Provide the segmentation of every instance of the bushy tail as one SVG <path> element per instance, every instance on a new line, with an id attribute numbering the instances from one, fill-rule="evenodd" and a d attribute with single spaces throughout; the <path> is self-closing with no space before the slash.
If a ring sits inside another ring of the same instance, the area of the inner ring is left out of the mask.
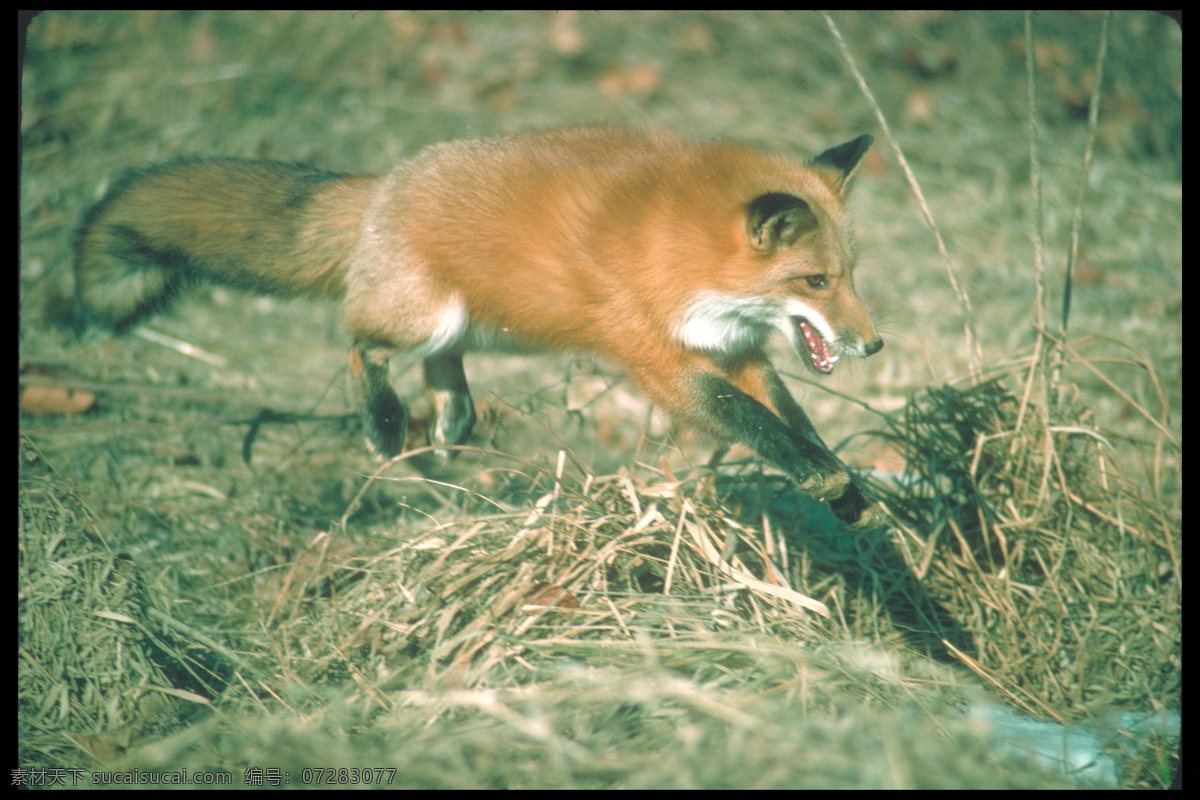
<path id="1" fill-rule="evenodd" d="M 232 159 L 185 159 L 138 172 L 124 179 L 85 217 L 76 240 L 72 318 L 77 331 L 96 326 L 121 331 L 167 305 L 182 290 L 194 283 L 220 284 L 273 295 L 342 296 L 347 267 L 360 242 L 362 219 L 374 192 L 374 178 L 322 172 L 307 166 L 280 162 Z"/>
<path id="2" fill-rule="evenodd" d="M 166 248 L 156 248 L 143 241 L 134 229 L 107 225 L 97 219 L 104 207 L 100 206 L 89 215 L 79 233 L 76 245 L 73 295 L 68 309 L 64 308 L 59 318 L 69 315 L 72 326 L 78 335 L 96 327 L 121 332 L 167 305 L 179 290 L 187 273 L 185 257 Z"/>

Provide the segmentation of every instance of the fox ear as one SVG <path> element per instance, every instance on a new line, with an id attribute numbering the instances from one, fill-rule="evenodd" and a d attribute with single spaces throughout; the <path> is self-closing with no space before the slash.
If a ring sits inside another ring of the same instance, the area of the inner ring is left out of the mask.
<path id="1" fill-rule="evenodd" d="M 818 226 L 817 218 L 806 201 L 794 195 L 783 193 L 767 193 L 756 198 L 747 205 L 747 231 L 750 243 L 757 250 L 769 252 L 781 247 L 791 246 L 803 235 Z"/>
<path id="2" fill-rule="evenodd" d="M 836 177 L 832 188 L 840 194 L 845 194 L 864 156 L 874 141 L 873 136 L 865 134 L 854 140 L 827 150 L 812 159 L 811 165 L 835 171 Z"/>

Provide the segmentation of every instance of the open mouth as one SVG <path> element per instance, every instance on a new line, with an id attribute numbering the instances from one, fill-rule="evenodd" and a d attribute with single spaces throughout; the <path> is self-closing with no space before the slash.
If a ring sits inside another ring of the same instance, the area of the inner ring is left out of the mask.
<path id="1" fill-rule="evenodd" d="M 808 357 L 813 368 L 820 374 L 830 374 L 838 357 L 833 355 L 827 342 L 814 327 L 801 317 L 793 317 L 794 323 L 801 339 L 806 345 Z"/>

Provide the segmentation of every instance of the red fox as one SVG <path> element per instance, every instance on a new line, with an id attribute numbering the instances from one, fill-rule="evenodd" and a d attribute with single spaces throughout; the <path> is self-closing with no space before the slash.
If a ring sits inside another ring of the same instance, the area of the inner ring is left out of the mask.
<path id="1" fill-rule="evenodd" d="M 467 351 L 566 348 L 605 357 L 624 368 L 650 398 L 676 419 L 728 441 L 741 440 L 787 473 L 806 493 L 828 500 L 847 523 L 867 524 L 875 513 L 769 364 L 763 348 L 771 333 L 781 332 L 811 371 L 828 375 L 840 356 L 871 356 L 884 346 L 853 285 L 853 244 L 843 216 L 843 201 L 872 137 L 866 134 L 802 163 L 735 143 L 697 142 L 668 132 L 582 126 L 432 145 L 381 177 L 333 174 L 290 163 L 233 159 L 181 160 L 140 171 L 122 180 L 85 218 L 76 243 L 75 308 L 81 325 L 98 324 L 119 330 L 164 305 L 191 282 L 212 282 L 275 294 L 341 298 L 344 323 L 354 338 L 348 363 L 371 447 L 386 458 L 402 451 L 408 415 L 389 382 L 388 359 L 397 349 L 421 356 L 436 410 L 431 442 L 445 447 L 465 442 L 477 418 L 462 365 Z"/>

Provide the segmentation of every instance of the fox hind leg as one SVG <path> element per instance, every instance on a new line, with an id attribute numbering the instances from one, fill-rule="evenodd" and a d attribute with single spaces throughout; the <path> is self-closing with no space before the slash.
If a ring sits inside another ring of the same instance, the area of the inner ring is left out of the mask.
<path id="1" fill-rule="evenodd" d="M 440 355 L 425 359 L 424 374 L 427 387 L 431 394 L 436 414 L 436 421 L 430 433 L 430 443 L 436 445 L 457 445 L 467 441 L 476 421 L 476 414 L 463 367 L 462 357 L 458 355 Z M 453 455 L 453 451 L 442 449 L 437 452 L 439 460 L 445 462 Z"/>
<path id="2" fill-rule="evenodd" d="M 388 365 L 391 348 L 356 339 L 349 356 L 349 370 L 357 401 L 362 411 L 368 445 L 379 457 L 390 458 L 399 454 L 403 449 L 407 429 L 408 413 L 391 386 Z"/>

